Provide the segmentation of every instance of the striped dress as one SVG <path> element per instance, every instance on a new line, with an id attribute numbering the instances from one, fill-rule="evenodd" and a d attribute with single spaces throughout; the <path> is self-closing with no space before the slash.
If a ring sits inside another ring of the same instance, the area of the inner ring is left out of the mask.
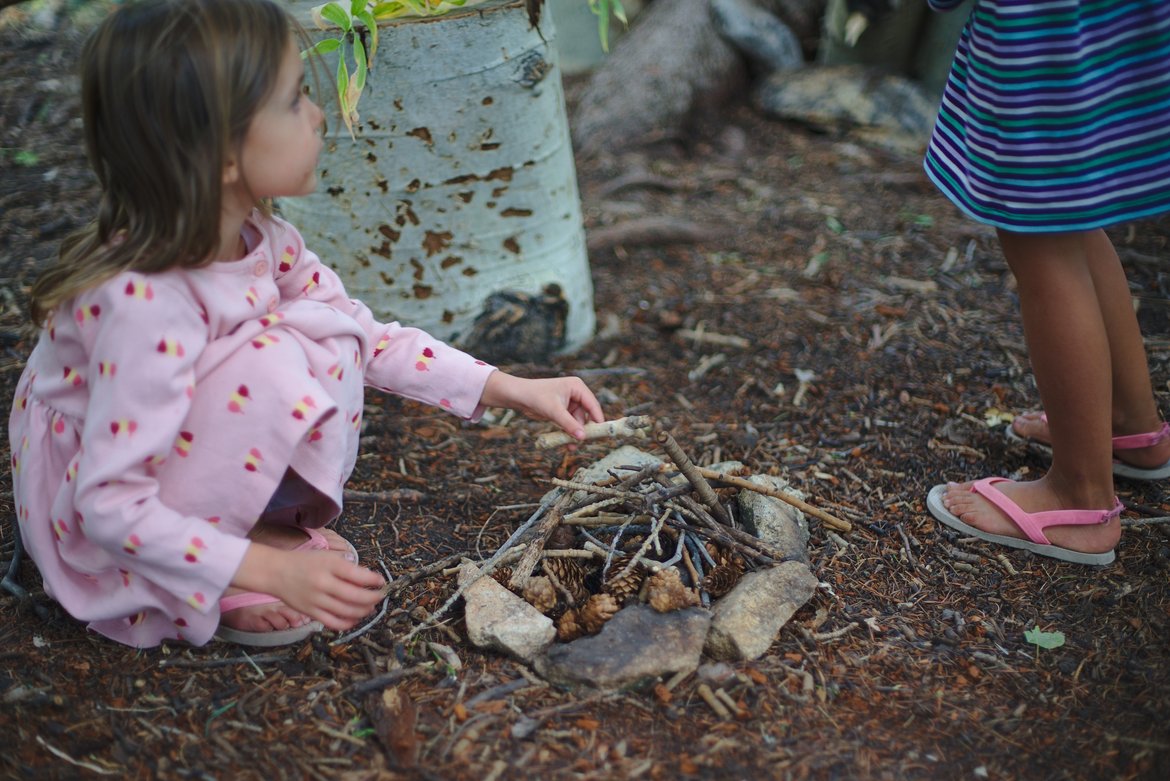
<path id="1" fill-rule="evenodd" d="M 956 205 L 975 220 L 1015 232 L 1057 232 L 1087 230 L 1170 211 L 1170 0 L 978 0 L 961 36 L 924 163 L 926 173 Z M 957 7 L 963 0 L 928 0 L 937 11 Z"/>

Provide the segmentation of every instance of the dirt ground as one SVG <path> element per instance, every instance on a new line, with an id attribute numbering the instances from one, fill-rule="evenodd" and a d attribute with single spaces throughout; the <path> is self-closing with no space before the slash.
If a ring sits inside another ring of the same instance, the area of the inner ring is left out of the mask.
<path id="1" fill-rule="evenodd" d="M 379 623 L 350 642 L 333 645 L 329 636 L 264 654 L 225 644 L 134 650 L 91 635 L 44 597 L 35 567 L 26 560 L 17 573 L 32 599 L 0 598 L 0 775 L 7 778 L 262 779 L 702 778 L 711 779 L 1162 779 L 1170 777 L 1170 525 L 1145 522 L 1170 515 L 1168 485 L 1119 483 L 1127 526 L 1114 564 L 1097 570 L 997 549 L 941 529 L 923 509 L 927 489 L 946 479 L 1038 475 L 1044 462 L 1003 439 L 1003 415 L 1036 405 L 1011 282 L 991 232 L 959 215 L 923 177 L 918 157 L 893 156 L 849 139 L 763 119 L 741 99 L 679 138 L 621 157 L 581 161 L 579 175 L 588 231 L 641 216 L 659 215 L 708 231 L 706 241 L 607 245 L 591 252 L 600 333 L 586 348 L 549 366 L 510 366 L 516 373 L 582 372 L 614 417 L 635 412 L 654 416 L 699 464 L 737 458 L 758 473 L 783 474 L 815 504 L 854 523 L 846 536 L 812 523 L 811 557 L 820 588 L 762 658 L 725 667 L 709 666 L 673 686 L 597 694 L 546 687 L 523 665 L 469 645 L 457 610 L 406 647 L 398 641 L 452 593 L 452 578 L 423 568 L 459 554 L 486 559 L 520 523 L 550 484 L 612 449 L 604 439 L 572 453 L 530 447 L 543 426 L 518 418 L 496 425 L 467 425 L 432 409 L 371 392 L 354 491 L 421 491 L 418 501 L 350 503 L 339 525 L 368 563 L 378 562 L 404 584 Z M 64 235 L 87 219 L 96 194 L 80 147 L 71 63 L 78 32 L 32 33 L 0 27 L 0 336 L 0 387 L 9 399 L 34 337 L 22 318 L 24 290 Z M 1112 230 L 1133 283 L 1162 411 L 1170 412 L 1170 218 Z M 13 549 L 11 481 L 0 477 L 0 561 Z M 702 682 L 731 696 L 738 713 L 722 719 L 697 693 Z M 746 338 L 748 348 L 685 338 L 683 329 Z M 1024 637 L 1034 627 L 1065 636 L 1063 646 L 1043 649 Z M 361 684 L 396 668 L 399 677 L 369 693 Z M 445 658 L 421 640 L 451 647 Z"/>

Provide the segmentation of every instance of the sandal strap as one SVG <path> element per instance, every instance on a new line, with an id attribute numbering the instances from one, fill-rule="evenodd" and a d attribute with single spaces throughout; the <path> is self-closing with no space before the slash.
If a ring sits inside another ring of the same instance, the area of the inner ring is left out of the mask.
<path id="1" fill-rule="evenodd" d="M 1120 501 L 1115 498 L 1114 508 L 1107 510 L 1062 510 L 1028 513 L 995 487 L 996 483 L 1013 481 L 1000 477 L 990 477 L 973 482 L 971 489 L 994 505 L 1018 526 L 1034 544 L 1052 545 L 1043 530 L 1051 526 L 1104 524 L 1119 516 L 1124 508 Z"/>
<path id="2" fill-rule="evenodd" d="M 1112 445 L 1114 450 L 1128 450 L 1144 448 L 1156 445 L 1170 438 L 1170 422 L 1163 422 L 1160 428 L 1153 432 L 1120 436 L 1112 438 Z"/>
<path id="3" fill-rule="evenodd" d="M 241 592 L 236 594 L 224 597 L 219 600 L 220 614 L 243 608 L 282 602 L 277 597 L 260 592 Z"/>
<path id="4" fill-rule="evenodd" d="M 1163 422 L 1156 431 L 1130 435 L 1124 435 L 1112 437 L 1112 448 L 1116 451 L 1132 450 L 1154 446 L 1170 438 L 1170 422 Z M 1046 425 L 1048 421 L 1047 414 L 1042 412 L 1040 418 Z"/>

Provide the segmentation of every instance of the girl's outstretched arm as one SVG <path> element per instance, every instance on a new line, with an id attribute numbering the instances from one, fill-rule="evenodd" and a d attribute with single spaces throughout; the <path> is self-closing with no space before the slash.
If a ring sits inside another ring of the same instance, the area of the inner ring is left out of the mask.
<path id="1" fill-rule="evenodd" d="M 508 408 L 520 411 L 533 418 L 550 420 L 576 439 L 584 439 L 583 424 L 589 421 L 601 422 L 605 419 L 601 406 L 592 392 L 580 378 L 570 376 L 553 378 L 531 379 L 521 378 L 496 370 L 487 379 L 480 402 L 483 406 Z"/>

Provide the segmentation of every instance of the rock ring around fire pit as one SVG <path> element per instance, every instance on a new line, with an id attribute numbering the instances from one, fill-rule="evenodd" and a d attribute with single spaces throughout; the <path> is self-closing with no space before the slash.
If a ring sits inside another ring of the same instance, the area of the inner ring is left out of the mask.
<path id="1" fill-rule="evenodd" d="M 728 462 L 704 469 L 702 474 L 735 476 L 734 486 L 681 474 L 677 446 L 669 439 L 673 463 L 631 446 L 622 446 L 549 493 L 540 507 L 545 514 L 531 539 L 487 563 L 465 562 L 458 572 L 469 639 L 474 645 L 510 655 L 532 665 L 539 675 L 557 685 L 608 690 L 634 687 L 670 675 L 695 671 L 704 655 L 715 660 L 749 660 L 763 655 L 792 615 L 812 597 L 818 583 L 808 566 L 806 513 L 774 495 L 795 494 L 779 476 L 747 475 L 742 463 Z"/>

